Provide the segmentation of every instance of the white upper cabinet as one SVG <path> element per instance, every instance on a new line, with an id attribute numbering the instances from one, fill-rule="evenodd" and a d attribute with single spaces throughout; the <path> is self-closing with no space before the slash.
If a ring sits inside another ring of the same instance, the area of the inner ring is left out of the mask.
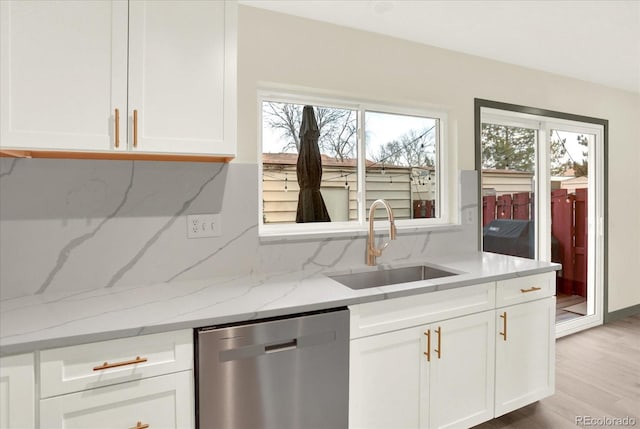
<path id="1" fill-rule="evenodd" d="M 160 152 L 208 153 L 213 152 L 232 155 L 235 151 L 225 140 L 224 103 L 226 97 L 225 86 L 225 3 L 220 1 L 135 1 L 130 3 L 129 74 L 129 107 L 131 118 L 137 111 L 137 137 L 135 128 L 130 138 L 134 150 Z"/>
<path id="2" fill-rule="evenodd" d="M 151 1 L 98 0 L 94 1 L 0 1 L 2 30 L 0 79 L 2 88 L 1 119 L 2 149 L 77 151 L 91 153 L 96 151 L 133 157 L 137 154 L 189 154 L 232 158 L 236 152 L 235 134 L 236 50 L 236 5 L 222 1 Z"/>
<path id="3" fill-rule="evenodd" d="M 121 115 L 126 115 L 127 77 L 127 1 L 1 1 L 0 6 L 0 86 L 2 94 L 0 105 L 1 146 L 15 148 L 71 150 L 112 150 L 114 146 L 114 109 L 119 107 Z"/>

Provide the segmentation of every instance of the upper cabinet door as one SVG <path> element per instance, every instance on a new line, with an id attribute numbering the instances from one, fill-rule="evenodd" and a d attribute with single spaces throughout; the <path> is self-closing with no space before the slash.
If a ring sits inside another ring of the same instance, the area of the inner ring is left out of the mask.
<path id="1" fill-rule="evenodd" d="M 0 1 L 0 86 L 1 90 L 0 113 L 1 147 L 71 150 L 115 150 L 115 108 L 120 109 L 120 150 L 126 147 L 127 35 L 127 1 Z"/>
<path id="2" fill-rule="evenodd" d="M 228 8 L 233 7 L 221 1 L 134 1 L 130 3 L 129 48 L 129 149 L 135 151 L 154 152 L 194 153 L 228 155 L 235 155 L 235 138 L 228 116 L 235 113 L 235 106 L 229 106 L 235 96 L 235 71 L 232 67 L 236 60 L 232 37 L 225 37 L 225 33 L 230 33 L 228 26 L 233 25 Z"/>

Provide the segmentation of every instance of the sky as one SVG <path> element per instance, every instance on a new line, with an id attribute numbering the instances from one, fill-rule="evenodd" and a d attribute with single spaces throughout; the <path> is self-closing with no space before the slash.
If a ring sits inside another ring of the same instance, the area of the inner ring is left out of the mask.
<path id="1" fill-rule="evenodd" d="M 415 116 L 411 116 L 400 114 L 394 114 L 375 112 L 367 112 L 365 116 L 366 124 L 366 128 L 367 158 L 372 159 L 379 153 L 380 147 L 389 142 L 396 140 L 411 130 L 419 133 L 426 129 L 432 128 L 436 124 L 436 119 Z M 287 143 L 281 139 L 281 132 L 274 130 L 263 123 L 262 131 L 263 135 L 263 153 L 277 153 L 282 152 L 282 148 Z"/>

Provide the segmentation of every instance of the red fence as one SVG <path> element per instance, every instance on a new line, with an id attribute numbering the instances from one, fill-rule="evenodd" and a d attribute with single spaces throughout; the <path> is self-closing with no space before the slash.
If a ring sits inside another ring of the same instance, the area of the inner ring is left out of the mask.
<path id="1" fill-rule="evenodd" d="M 561 293 L 578 295 L 586 297 L 587 269 L 587 189 L 576 189 L 576 194 L 569 194 L 566 189 L 554 190 L 551 194 L 551 204 L 552 236 L 557 242 L 557 248 L 552 248 L 552 261 L 562 263 L 562 270 L 558 278 L 557 287 L 557 292 Z M 483 197 L 483 227 L 496 219 L 509 219 L 530 220 L 533 209 L 533 201 L 532 194 L 528 192 L 518 193 Z"/>

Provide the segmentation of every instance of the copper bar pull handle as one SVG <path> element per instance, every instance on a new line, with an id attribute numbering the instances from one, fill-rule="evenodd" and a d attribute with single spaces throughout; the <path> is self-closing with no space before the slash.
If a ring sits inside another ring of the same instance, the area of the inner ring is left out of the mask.
<path id="1" fill-rule="evenodd" d="M 129 428 L 130 429 L 146 429 L 150 427 L 149 424 L 144 424 L 140 421 L 138 421 L 135 427 Z"/>
<path id="2" fill-rule="evenodd" d="M 137 147 L 138 135 L 138 113 L 137 109 L 133 109 L 133 147 L 135 148 Z"/>
<path id="3" fill-rule="evenodd" d="M 504 342 L 505 341 L 507 341 L 507 313 L 506 311 L 499 317 L 503 319 L 503 332 L 498 333 L 503 337 Z"/>
<path id="4" fill-rule="evenodd" d="M 520 289 L 521 293 L 527 293 L 541 290 L 541 288 L 539 287 L 532 287 L 528 289 Z"/>
<path id="5" fill-rule="evenodd" d="M 138 356 L 135 359 L 127 361 L 112 363 L 105 362 L 101 365 L 93 368 L 94 371 L 98 371 L 116 367 L 131 365 L 137 364 L 140 363 L 147 362 L 147 358 L 142 358 Z"/>
<path id="6" fill-rule="evenodd" d="M 440 326 L 434 331 L 436 332 L 438 336 L 437 343 L 437 349 L 434 350 L 437 354 L 438 359 L 442 358 L 441 357 L 441 343 L 442 331 Z"/>
<path id="7" fill-rule="evenodd" d="M 115 137 L 114 142 L 115 148 L 119 148 L 120 125 L 119 122 L 119 109 L 115 108 L 114 116 L 115 130 Z"/>
<path id="8" fill-rule="evenodd" d="M 425 357 L 426 355 L 427 361 L 428 362 L 430 362 L 430 352 L 431 342 L 430 329 L 426 330 L 428 331 L 423 332 L 427 339 L 426 342 L 426 352 L 424 352 Z"/>

